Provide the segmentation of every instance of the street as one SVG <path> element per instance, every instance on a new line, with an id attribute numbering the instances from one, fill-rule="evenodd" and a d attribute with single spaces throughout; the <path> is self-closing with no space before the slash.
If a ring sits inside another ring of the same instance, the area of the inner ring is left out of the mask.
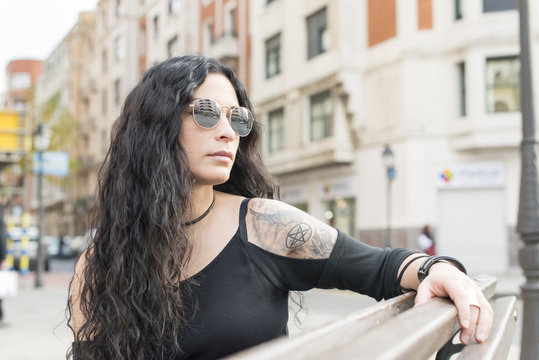
<path id="1" fill-rule="evenodd" d="M 44 287 L 39 289 L 34 288 L 34 274 L 19 278 L 19 292 L 17 297 L 4 300 L 5 321 L 10 325 L 5 328 L 0 328 L 0 359 L 5 360 L 55 360 L 65 358 L 65 353 L 72 340 L 72 333 L 66 325 L 65 310 L 67 299 L 67 288 L 73 272 L 74 260 L 62 260 L 54 259 L 51 264 L 51 271 L 44 275 Z M 357 310 L 375 303 L 373 299 L 346 291 L 324 290 L 316 289 L 303 293 L 302 310 L 294 317 L 299 307 L 291 301 L 290 306 L 291 312 L 289 326 L 291 336 L 319 327 L 333 320 L 338 319 Z M 504 294 L 517 292 L 520 277 L 499 279 L 499 292 Z M 509 359 L 514 360 L 518 359 L 519 354 L 521 330 L 518 322 Z M 519 318 L 522 318 L 522 304 L 519 300 Z M 295 318 L 301 321 L 299 326 Z"/>

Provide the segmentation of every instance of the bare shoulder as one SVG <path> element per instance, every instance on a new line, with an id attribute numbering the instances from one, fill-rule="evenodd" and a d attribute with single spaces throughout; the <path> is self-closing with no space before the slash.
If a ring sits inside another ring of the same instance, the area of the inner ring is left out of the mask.
<path id="1" fill-rule="evenodd" d="M 249 242 L 278 255 L 304 259 L 319 259 L 329 257 L 337 237 L 337 231 L 328 225 L 318 220 L 306 213 L 292 206 L 277 200 L 263 199 L 252 199 L 249 203 L 246 220 Z"/>

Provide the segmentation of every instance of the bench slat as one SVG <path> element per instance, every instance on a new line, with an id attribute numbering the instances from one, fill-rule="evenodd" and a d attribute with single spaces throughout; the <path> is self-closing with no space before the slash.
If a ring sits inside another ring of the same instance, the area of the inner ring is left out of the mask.
<path id="1" fill-rule="evenodd" d="M 425 359 L 442 347 L 458 328 L 456 322 L 456 309 L 449 300 L 437 298 L 430 302 L 421 306 L 412 308 L 399 316 L 377 327 L 361 337 L 343 347 L 330 349 L 321 354 L 318 358 L 351 359 L 351 358 L 372 360 L 377 359 Z"/>
<path id="2" fill-rule="evenodd" d="M 462 360 L 472 360 L 476 359 L 489 360 L 498 360 L 507 359 L 516 325 L 517 319 L 517 304 L 516 297 L 512 296 L 496 299 L 493 308 L 494 310 L 493 325 L 488 341 L 482 344 L 470 344 L 463 349 L 457 359 Z"/>
<path id="3" fill-rule="evenodd" d="M 348 316 L 320 329 L 291 338 L 282 338 L 230 356 L 228 359 L 295 359 L 304 359 L 351 358 L 362 359 L 389 358 L 393 359 L 426 358 L 440 348 L 459 328 L 456 319 L 456 310 L 453 304 L 445 299 L 436 299 L 418 308 L 412 308 L 415 294 L 410 293 L 380 303 Z M 485 274 L 475 278 L 486 297 L 490 298 L 494 292 L 496 279 Z M 395 339 L 404 338 L 397 346 Z M 369 351 L 378 349 L 378 354 Z M 418 357 L 418 350 L 422 355 Z"/>
<path id="4" fill-rule="evenodd" d="M 342 319 L 333 322 L 318 329 L 304 333 L 292 338 L 283 337 L 238 353 L 226 358 L 240 360 L 248 359 L 257 360 L 284 359 L 292 358 L 296 360 L 311 359 L 320 353 L 321 347 L 332 346 L 339 344 L 345 344 L 356 339 L 370 329 L 381 324 L 411 308 L 414 303 L 415 293 L 408 293 L 373 305 L 351 314 Z"/>

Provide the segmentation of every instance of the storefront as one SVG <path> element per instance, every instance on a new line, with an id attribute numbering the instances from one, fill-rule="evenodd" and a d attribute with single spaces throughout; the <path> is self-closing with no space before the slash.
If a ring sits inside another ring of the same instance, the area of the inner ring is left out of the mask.
<path id="1" fill-rule="evenodd" d="M 506 222 L 504 216 L 505 169 L 502 162 L 478 162 L 474 163 L 455 164 L 440 166 L 437 172 L 439 223 L 436 230 L 437 248 L 439 253 L 457 257 L 467 265 L 469 273 L 473 275 L 480 273 L 498 274 L 506 271 L 508 267 Z"/>

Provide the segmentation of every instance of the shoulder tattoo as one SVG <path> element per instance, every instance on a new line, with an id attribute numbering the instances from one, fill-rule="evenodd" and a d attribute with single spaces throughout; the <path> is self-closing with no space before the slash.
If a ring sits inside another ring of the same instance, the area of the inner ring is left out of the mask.
<path id="1" fill-rule="evenodd" d="M 253 204 L 249 210 L 254 219 L 251 223 L 255 234 L 249 234 L 250 238 L 249 241 L 271 252 L 281 255 L 297 258 L 302 258 L 306 259 L 311 258 L 328 258 L 336 240 L 336 230 L 298 209 L 293 208 L 285 204 L 274 201 L 260 201 Z"/>

